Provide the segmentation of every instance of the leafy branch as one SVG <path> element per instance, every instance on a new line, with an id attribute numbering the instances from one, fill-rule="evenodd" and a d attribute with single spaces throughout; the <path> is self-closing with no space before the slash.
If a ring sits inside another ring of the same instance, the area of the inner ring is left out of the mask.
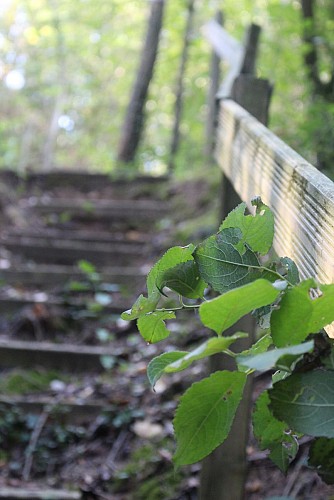
<path id="1" fill-rule="evenodd" d="M 254 431 L 261 447 L 269 449 L 271 460 L 285 472 L 298 451 L 298 437 L 306 433 L 317 438 L 311 450 L 311 464 L 320 470 L 324 478 L 334 478 L 334 461 L 326 464 L 317 444 L 319 439 L 326 439 L 326 450 L 333 450 L 334 393 L 332 389 L 334 380 L 334 349 L 329 338 L 326 342 L 328 349 L 317 352 L 318 339 L 324 337 L 319 331 L 334 320 L 334 284 L 319 284 L 313 277 L 300 282 L 298 270 L 294 262 L 288 257 L 279 258 L 268 266 L 262 265 L 261 260 L 271 250 L 274 234 L 274 216 L 258 196 L 251 202 L 255 208 L 254 215 L 246 214 L 246 205 L 242 203 L 232 211 L 222 223 L 218 232 L 196 246 L 174 247 L 168 250 L 149 272 L 147 279 L 147 297 L 141 295 L 130 310 L 122 314 L 123 319 L 137 319 L 138 330 L 147 343 L 154 343 L 165 339 L 171 334 L 165 324 L 181 310 L 198 310 L 200 321 L 216 334 L 191 351 L 176 351 L 163 353 L 152 360 L 146 369 L 152 388 L 162 375 L 187 369 L 191 364 L 220 352 L 235 359 L 238 368 L 234 371 L 220 371 L 192 385 L 181 398 L 174 421 L 177 448 L 174 458 L 175 465 L 189 464 L 202 459 L 223 442 L 227 437 L 240 401 L 247 376 L 254 371 L 274 370 L 272 388 L 259 397 L 254 413 Z M 249 334 L 241 331 L 229 336 L 223 333 L 249 312 L 253 314 L 264 331 L 247 352 L 234 353 L 230 349 L 231 344 Z M 179 305 L 162 307 L 160 301 L 168 297 L 171 290 L 179 297 Z M 220 294 L 210 299 L 210 290 Z M 184 298 L 193 300 L 190 304 L 184 303 Z"/>

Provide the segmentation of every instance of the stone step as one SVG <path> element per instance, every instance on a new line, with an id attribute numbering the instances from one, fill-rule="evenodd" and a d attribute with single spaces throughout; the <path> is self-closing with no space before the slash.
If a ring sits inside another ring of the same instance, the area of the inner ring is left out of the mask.
<path id="1" fill-rule="evenodd" d="M 95 417 L 103 413 L 116 411 L 114 405 L 106 403 L 106 400 L 100 399 L 95 399 L 92 401 L 86 402 L 78 398 L 71 398 L 71 400 L 63 399 L 55 404 L 55 397 L 34 395 L 29 394 L 28 396 L 16 395 L 0 395 L 0 411 L 4 408 L 8 409 L 14 408 L 30 414 L 40 414 L 46 406 L 51 409 L 50 414 L 55 415 L 60 414 L 62 421 L 79 424 L 90 418 Z M 52 408 L 55 405 L 53 410 Z"/>
<path id="2" fill-rule="evenodd" d="M 31 297 L 20 297 L 16 298 L 8 297 L 4 297 L 0 298 L 0 315 L 6 317 L 10 317 L 25 308 L 30 308 L 37 304 L 42 304 L 47 308 L 65 308 L 86 309 L 87 305 L 84 301 L 72 299 L 70 300 L 63 300 L 53 297 L 46 297 L 42 300 L 38 297 L 34 298 L 32 293 Z M 112 314 L 119 315 L 125 310 L 129 309 L 131 305 L 131 300 L 127 302 L 123 299 L 123 302 L 117 301 L 103 307 L 102 314 Z"/>
<path id="3" fill-rule="evenodd" d="M 63 266 L 51 264 L 46 265 L 42 264 L 32 266 L 25 264 L 5 269 L 0 269 L 0 280 L 9 285 L 21 285 L 29 287 L 41 287 L 48 290 L 53 287 L 66 284 L 70 281 L 81 281 L 85 280 L 85 275 L 77 267 L 71 266 Z M 145 282 L 145 277 L 149 269 L 145 268 L 141 269 L 137 267 L 121 267 L 109 268 L 99 268 L 98 273 L 102 282 L 125 285 L 129 285 L 136 288 Z"/>
<path id="4" fill-rule="evenodd" d="M 115 191 L 131 191 L 140 194 L 147 188 L 151 189 L 160 185 L 167 184 L 168 180 L 167 176 L 156 177 L 140 175 L 131 179 L 119 176 L 112 176 L 105 174 L 79 171 L 58 170 L 42 173 L 31 173 L 26 176 L 24 183 L 28 186 L 37 186 L 43 189 L 62 188 L 70 186 L 77 190 L 86 192 L 103 188 L 107 185 L 115 188 Z M 8 176 L 12 179 L 13 175 Z M 6 176 L 5 172 L 3 175 Z"/>
<path id="5" fill-rule="evenodd" d="M 82 493 L 78 491 L 71 491 L 63 489 L 59 489 L 51 488 L 48 486 L 42 487 L 30 486 L 28 485 L 24 487 L 16 487 L 2 486 L 1 484 L 0 491 L 0 499 L 5 500 L 74 500 L 79 500 L 83 499 Z"/>
<path id="6" fill-rule="evenodd" d="M 134 201 L 124 200 L 93 200 L 70 200 L 61 198 L 44 200 L 38 199 L 32 197 L 21 201 L 20 205 L 22 209 L 31 211 L 41 216 L 52 215 L 57 215 L 63 218 L 66 217 L 72 220 L 96 221 L 97 220 L 107 222 L 124 222 L 134 226 L 145 223 L 159 220 L 166 216 L 169 207 L 168 203 L 149 200 L 138 200 Z"/>
<path id="7" fill-rule="evenodd" d="M 38 229 L 27 229 L 23 228 L 17 229 L 5 229 L 2 233 L 2 238 L 17 237 L 24 237 L 48 240 L 67 240 L 100 243 L 119 243 L 132 245 L 133 243 L 144 245 L 152 242 L 152 238 L 148 235 L 144 233 L 136 231 L 118 232 L 88 230 L 71 230 L 42 227 Z"/>
<path id="8" fill-rule="evenodd" d="M 15 367 L 28 368 L 39 367 L 58 370 L 70 373 L 76 373 L 89 371 L 100 372 L 104 370 L 101 361 L 101 357 L 106 356 L 115 356 L 117 353 L 114 346 L 90 346 L 67 344 L 58 344 L 47 342 L 25 341 L 11 340 L 0 338 L 0 367 Z"/>
<path id="9" fill-rule="evenodd" d="M 131 245 L 119 243 L 97 243 L 68 240 L 49 239 L 39 238 L 37 237 L 33 238 L 25 237 L 4 237 L 0 239 L 0 245 L 16 255 L 20 255 L 29 260 L 42 263 L 65 264 L 74 264 L 81 260 L 86 260 L 97 265 L 108 265 L 113 266 L 121 264 L 130 264 L 137 261 L 142 262 L 144 255 L 147 255 L 147 251 L 143 245 L 135 243 Z"/>

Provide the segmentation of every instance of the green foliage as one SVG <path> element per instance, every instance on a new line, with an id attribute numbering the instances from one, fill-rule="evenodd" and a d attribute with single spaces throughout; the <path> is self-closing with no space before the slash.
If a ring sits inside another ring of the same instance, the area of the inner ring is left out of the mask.
<path id="1" fill-rule="evenodd" d="M 147 342 L 158 342 L 170 335 L 164 321 L 175 317 L 179 310 L 198 311 L 202 324 L 219 336 L 210 337 L 190 352 L 180 351 L 166 352 L 150 361 L 147 372 L 152 387 L 162 375 L 186 369 L 192 364 L 213 355 L 222 354 L 233 357 L 236 363 L 236 371 L 219 371 L 191 386 L 181 398 L 174 421 L 177 448 L 174 458 L 175 465 L 191 464 L 203 458 L 223 442 L 228 434 L 241 398 L 247 376 L 255 370 L 264 371 L 276 370 L 272 375 L 273 387 L 259 397 L 253 417 L 254 431 L 262 449 L 270 449 L 270 459 L 285 472 L 298 451 L 298 438 L 304 433 L 317 437 L 333 438 L 334 393 L 333 348 L 318 349 L 322 335 L 319 330 L 334 321 L 334 285 L 321 285 L 313 277 L 300 282 L 298 270 L 294 262 L 288 257 L 279 258 L 266 267 L 262 255 L 272 249 L 274 221 L 270 209 L 257 197 L 253 202 L 255 214 L 245 215 L 245 203 L 238 206 L 223 222 L 217 234 L 211 236 L 196 246 L 174 247 L 165 253 L 149 273 L 147 280 L 147 297 L 141 295 L 130 311 L 123 313 L 123 318 L 138 318 L 139 331 Z M 262 327 L 266 327 L 265 333 L 246 350 L 238 353 L 229 350 L 232 344 L 248 334 L 241 332 L 229 336 L 225 332 L 247 313 L 252 313 Z M 324 469 L 323 477 L 331 478 L 331 469 L 327 470 L 318 451 L 314 448 L 312 465 Z M 208 299 L 212 291 L 220 293 L 214 298 Z"/>
<path id="2" fill-rule="evenodd" d="M 334 378 L 334 372 L 316 370 L 305 373 L 297 373 L 293 374 L 285 380 L 277 382 L 269 392 L 271 402 L 270 406 L 273 412 L 274 416 L 285 421 L 298 432 L 320 437 L 334 438 L 334 428 L 332 424 L 334 412 L 334 394 L 333 390 Z"/>
<path id="3" fill-rule="evenodd" d="M 258 398 L 253 415 L 253 427 L 254 435 L 257 439 L 261 449 L 270 449 L 270 457 L 275 464 L 283 471 L 286 472 L 290 463 L 295 456 L 298 450 L 298 442 L 295 436 L 291 432 L 287 424 L 283 421 L 278 420 L 274 418 L 269 409 L 269 399 L 268 392 L 264 391 Z"/>
<path id="4" fill-rule="evenodd" d="M 246 374 L 235 372 L 222 371 L 215 373 L 199 382 L 193 384 L 182 397 L 173 422 L 178 445 L 174 459 L 176 465 L 190 464 L 203 458 L 219 445 L 227 436 L 233 421 L 234 415 L 240 401 L 246 379 Z"/>
<path id="5" fill-rule="evenodd" d="M 334 440 L 326 438 L 318 438 L 313 442 L 310 450 L 309 461 L 309 465 L 315 468 L 321 477 L 329 484 L 334 484 Z"/>
<path id="6" fill-rule="evenodd" d="M 272 303 L 275 301 L 280 292 L 269 282 L 263 279 L 259 279 L 248 284 L 229 291 L 213 300 L 202 303 L 199 310 L 202 323 L 207 327 L 212 329 L 219 335 L 242 317 L 253 310 Z"/>

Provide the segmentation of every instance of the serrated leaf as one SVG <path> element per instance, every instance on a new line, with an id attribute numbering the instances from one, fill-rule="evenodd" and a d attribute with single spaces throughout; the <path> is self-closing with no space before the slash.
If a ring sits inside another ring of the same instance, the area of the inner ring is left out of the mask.
<path id="1" fill-rule="evenodd" d="M 334 437 L 334 372 L 330 371 L 322 371 L 318 370 L 304 373 L 297 373 L 290 376 L 284 380 L 277 382 L 269 392 L 270 402 L 270 407 L 275 417 L 286 422 L 292 428 L 299 432 L 311 435 L 317 437 L 326 437 L 330 438 Z"/>
<path id="2" fill-rule="evenodd" d="M 245 203 L 241 203 L 232 211 L 228 215 L 220 227 L 220 231 L 227 228 L 239 228 L 242 233 L 242 238 L 237 245 L 237 249 L 242 253 L 245 253 L 248 245 L 253 251 L 264 255 L 269 251 L 273 243 L 274 229 L 274 217 L 270 209 L 266 205 L 262 203 L 258 207 L 255 215 L 245 215 L 245 211 L 247 207 Z"/>
<path id="3" fill-rule="evenodd" d="M 221 293 L 224 293 L 232 289 L 249 283 L 261 277 L 259 261 L 254 253 L 249 249 L 241 255 L 235 247 L 241 239 L 242 235 L 240 229 L 228 228 L 215 235 L 208 238 L 198 245 L 194 253 L 194 257 L 199 267 L 200 274 L 203 280 L 211 286 L 215 290 Z"/>
<path id="4" fill-rule="evenodd" d="M 151 360 L 152 361 L 148 364 L 147 371 L 147 375 L 150 383 L 153 388 L 158 380 L 163 374 L 166 366 L 172 363 L 187 354 L 187 351 L 174 351 L 170 352 L 167 352 L 160 355 Z"/>
<path id="5" fill-rule="evenodd" d="M 245 338 L 249 335 L 242 332 L 238 332 L 231 336 L 227 337 L 214 338 L 210 339 L 202 344 L 194 350 L 185 354 L 184 356 L 168 365 L 164 368 L 166 373 L 181 371 L 185 369 L 195 361 L 215 354 L 220 353 L 227 349 L 232 343 L 241 338 Z"/>
<path id="6" fill-rule="evenodd" d="M 273 416 L 269 409 L 270 402 L 267 390 L 258 397 L 256 404 L 252 419 L 253 419 L 253 431 L 261 449 L 270 449 L 270 457 L 275 464 L 283 471 L 286 471 L 290 463 L 296 455 L 298 450 L 298 442 L 295 437 L 291 434 L 288 426 L 286 423 L 276 419 Z"/>
<path id="7" fill-rule="evenodd" d="M 199 310 L 201 320 L 204 325 L 213 330 L 219 335 L 246 314 L 260 307 L 270 304 L 275 301 L 280 292 L 269 282 L 265 280 L 259 279 L 243 286 L 233 289 L 218 297 L 212 300 L 202 303 Z"/>
<path id="8" fill-rule="evenodd" d="M 151 312 L 155 310 L 157 304 L 157 300 L 150 300 L 149 298 L 145 297 L 141 294 L 133 305 L 131 309 L 122 313 L 121 316 L 122 319 L 127 321 L 134 320 L 147 313 Z"/>
<path id="9" fill-rule="evenodd" d="M 317 472 L 324 481 L 328 484 L 334 484 L 334 439 L 318 438 L 312 444 L 310 449 L 309 456 L 308 465 L 315 468 Z"/>
<path id="10" fill-rule="evenodd" d="M 286 291 L 279 304 L 279 308 L 273 311 L 271 317 L 271 332 L 273 340 L 276 346 L 281 347 L 301 343 L 311 333 L 316 333 L 322 328 L 334 321 L 334 285 L 318 285 L 314 279 L 308 279 Z"/>
<path id="11" fill-rule="evenodd" d="M 139 317 L 137 324 L 138 329 L 143 338 L 149 343 L 156 343 L 167 338 L 170 334 L 169 330 L 166 327 L 164 320 L 167 320 L 175 318 L 175 314 L 170 311 L 155 311 Z"/>
<path id="12" fill-rule="evenodd" d="M 205 288 L 208 286 L 200 277 L 198 266 L 194 260 L 190 260 L 165 271 L 159 278 L 159 288 L 167 287 L 173 290 L 182 296 L 194 299 L 203 297 Z"/>
<path id="13" fill-rule="evenodd" d="M 157 295 L 158 293 L 160 296 L 161 282 L 161 278 L 166 271 L 173 268 L 178 265 L 185 262 L 193 260 L 193 252 L 195 247 L 192 245 L 185 247 L 177 246 L 170 248 L 157 262 L 152 268 L 149 273 L 147 277 L 147 284 L 148 296 L 149 298 Z"/>
<path id="14" fill-rule="evenodd" d="M 301 356 L 301 355 L 311 351 L 314 347 L 314 340 L 285 348 L 278 348 L 252 356 L 241 355 L 237 356 L 237 363 L 250 369 L 262 371 L 266 371 L 275 367 L 282 369 L 288 369 L 293 361 Z M 288 355 L 289 359 L 285 359 Z"/>
<path id="15" fill-rule="evenodd" d="M 294 261 L 288 257 L 284 257 L 280 259 L 281 264 L 282 264 L 286 271 L 286 278 L 291 284 L 295 285 L 300 282 L 299 272 L 297 267 Z"/>
<path id="16" fill-rule="evenodd" d="M 182 397 L 173 422 L 177 441 L 177 449 L 174 459 L 175 465 L 184 465 L 196 462 L 205 457 L 225 440 L 228 434 L 241 398 L 246 380 L 246 375 L 238 372 L 221 371 L 215 373 L 199 382 L 193 384 Z"/>

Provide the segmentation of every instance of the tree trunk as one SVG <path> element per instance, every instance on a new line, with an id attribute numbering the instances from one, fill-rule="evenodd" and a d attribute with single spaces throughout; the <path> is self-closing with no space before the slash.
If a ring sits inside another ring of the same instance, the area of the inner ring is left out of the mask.
<path id="1" fill-rule="evenodd" d="M 207 105 L 208 109 L 206 121 L 206 138 L 204 152 L 207 164 L 211 164 L 215 143 L 215 133 L 217 117 L 218 105 L 216 96 L 219 89 L 220 77 L 220 58 L 213 52 L 211 57 L 210 70 L 210 79 Z M 215 18 L 219 25 L 223 25 L 223 16 L 221 11 L 218 11 Z"/>
<path id="2" fill-rule="evenodd" d="M 184 84 L 184 78 L 185 74 L 189 48 L 191 32 L 193 23 L 195 0 L 189 0 L 187 20 L 185 29 L 184 42 L 181 58 L 181 60 L 177 82 L 175 108 L 175 116 L 172 137 L 170 152 L 169 169 L 171 171 L 174 167 L 174 159 L 179 146 L 180 134 L 180 126 L 183 102 Z"/>
<path id="3" fill-rule="evenodd" d="M 141 60 L 136 80 L 134 84 L 130 101 L 124 123 L 118 151 L 118 160 L 124 162 L 131 162 L 134 158 L 141 136 L 144 119 L 144 107 L 148 92 L 150 82 L 152 78 L 158 50 L 159 39 L 163 18 L 164 0 L 150 0 L 152 1 L 147 33 L 142 52 Z"/>

